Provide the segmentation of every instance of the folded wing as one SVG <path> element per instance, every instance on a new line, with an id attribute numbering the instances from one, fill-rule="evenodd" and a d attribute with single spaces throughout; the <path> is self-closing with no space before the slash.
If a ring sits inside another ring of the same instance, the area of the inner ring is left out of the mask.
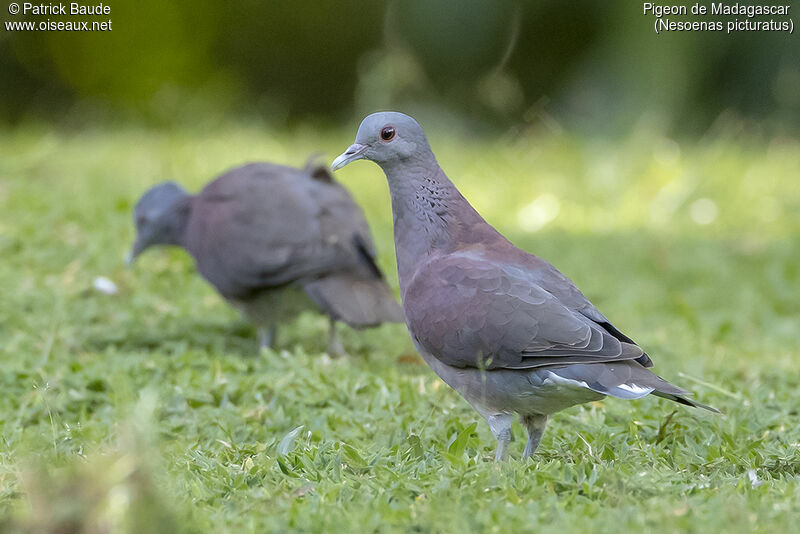
<path id="1" fill-rule="evenodd" d="M 633 360 L 645 354 L 638 346 L 618 339 L 593 320 L 567 307 L 554 295 L 537 284 L 523 269 L 503 264 L 498 264 L 472 253 L 454 253 L 425 264 L 408 287 L 405 296 L 405 305 L 409 323 L 418 343 L 445 363 L 458 367 L 476 367 L 490 369 L 530 369 L 563 365 Z"/>

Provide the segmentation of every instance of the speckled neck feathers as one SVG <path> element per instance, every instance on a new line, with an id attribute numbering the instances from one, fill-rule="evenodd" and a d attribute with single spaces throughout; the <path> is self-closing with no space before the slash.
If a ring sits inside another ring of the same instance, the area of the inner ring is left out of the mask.
<path id="1" fill-rule="evenodd" d="M 484 236 L 485 232 L 476 232 L 476 226 L 499 236 L 474 209 L 445 174 L 434 158 L 430 161 L 399 162 L 394 165 L 381 165 L 388 179 L 393 209 L 395 243 L 401 291 L 412 278 L 418 265 L 437 253 L 450 253 L 462 246 L 472 243 L 477 236 Z"/>

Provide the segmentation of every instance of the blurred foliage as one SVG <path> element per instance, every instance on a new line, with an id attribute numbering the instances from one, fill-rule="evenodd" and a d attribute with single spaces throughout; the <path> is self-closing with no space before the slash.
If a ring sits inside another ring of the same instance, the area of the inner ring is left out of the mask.
<path id="1" fill-rule="evenodd" d="M 121 416 L 116 443 L 88 454 L 82 450 L 76 455 L 58 455 L 58 443 L 52 442 L 56 455 L 47 462 L 32 463 L 29 458 L 19 466 L 18 479 L 28 506 L 18 507 L 11 513 L 0 516 L 0 531 L 9 534 L 35 533 L 40 534 L 103 534 L 107 533 L 130 534 L 142 533 L 161 534 L 189 533 L 190 514 L 176 514 L 176 501 L 165 495 L 170 482 L 158 474 L 158 459 L 151 454 L 158 446 L 153 418 L 156 399 L 151 390 L 144 390 L 138 400 L 131 399 L 132 413 Z M 44 390 L 39 392 L 43 403 L 49 408 L 47 397 L 51 393 L 46 385 Z M 101 379 L 89 386 L 95 391 L 103 391 L 105 386 Z"/>
<path id="2" fill-rule="evenodd" d="M 206 0 L 202 1 L 112 0 L 112 32 L 0 32 L 0 119 L 16 121 L 29 116 L 68 118 L 80 122 L 137 117 L 162 125 L 189 120 L 200 113 L 258 115 L 276 126 L 299 118 L 321 120 L 392 107 L 414 112 L 429 108 L 486 125 L 537 123 L 550 129 L 566 127 L 602 134 L 619 134 L 643 119 L 665 130 L 689 133 L 705 132 L 719 117 L 738 116 L 748 120 L 748 129 L 796 132 L 800 121 L 800 40 L 784 32 L 654 34 L 651 17 L 642 14 L 640 5 L 624 0 L 594 1 L 446 0 L 279 2 Z M 2 20 L 21 20 L 2 10 Z"/>

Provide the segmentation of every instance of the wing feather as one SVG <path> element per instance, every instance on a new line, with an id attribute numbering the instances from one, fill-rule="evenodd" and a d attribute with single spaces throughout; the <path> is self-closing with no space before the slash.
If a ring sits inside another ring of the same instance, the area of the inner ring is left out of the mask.
<path id="1" fill-rule="evenodd" d="M 639 358 L 644 354 L 637 345 L 619 340 L 590 318 L 566 306 L 554 295 L 539 285 L 522 270 L 494 263 L 478 255 L 455 253 L 432 260 L 419 270 L 405 292 L 404 299 L 409 325 L 415 340 L 425 350 L 451 366 L 493 369 L 526 369 L 571 364 L 621 361 Z"/>
<path id="2" fill-rule="evenodd" d="M 379 271 L 374 261 L 374 252 L 366 220 L 345 189 L 335 182 L 320 180 L 299 169 L 263 163 L 236 168 L 214 180 L 197 196 L 187 231 L 187 248 L 196 261 L 198 269 L 226 298 L 246 298 L 261 291 L 336 273 L 348 273 L 357 278 L 374 279 Z"/>

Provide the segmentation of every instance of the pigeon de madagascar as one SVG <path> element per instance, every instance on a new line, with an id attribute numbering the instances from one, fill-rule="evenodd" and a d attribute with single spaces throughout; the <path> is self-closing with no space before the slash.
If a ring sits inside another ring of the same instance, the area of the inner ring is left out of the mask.
<path id="1" fill-rule="evenodd" d="M 335 322 L 342 321 L 355 328 L 376 326 L 384 322 L 403 322 L 402 312 L 376 263 L 376 253 L 366 219 L 345 188 L 335 181 L 326 167 L 310 163 L 302 169 L 267 163 L 253 163 L 232 169 L 211 182 L 196 195 L 191 195 L 173 181 L 154 186 L 141 197 L 134 210 L 137 237 L 130 254 L 129 263 L 151 245 L 171 245 L 183 247 L 192 255 L 200 273 L 233 306 L 259 327 L 262 347 L 275 344 L 276 324 L 290 321 L 305 309 L 319 310 L 331 318 L 328 353 L 341 354 L 343 349 L 336 335 Z"/>
<path id="2" fill-rule="evenodd" d="M 380 165 L 388 180 L 394 220 L 394 234 L 402 302 L 412 340 L 428 365 L 486 419 L 498 443 L 495 460 L 507 459 L 513 416 L 518 413 L 529 435 L 522 457 L 529 457 L 537 448 L 549 415 L 569 407 L 609 396 L 632 400 L 651 394 L 689 406 L 718 411 L 688 397 L 688 392 L 653 374 L 651 358 L 607 319 L 568 278 L 546 261 L 516 247 L 479 215 L 440 168 L 421 127 L 412 117 L 396 112 L 380 112 L 367 116 L 360 125 L 354 143 L 331 163 L 334 171 L 362 158 Z"/>

